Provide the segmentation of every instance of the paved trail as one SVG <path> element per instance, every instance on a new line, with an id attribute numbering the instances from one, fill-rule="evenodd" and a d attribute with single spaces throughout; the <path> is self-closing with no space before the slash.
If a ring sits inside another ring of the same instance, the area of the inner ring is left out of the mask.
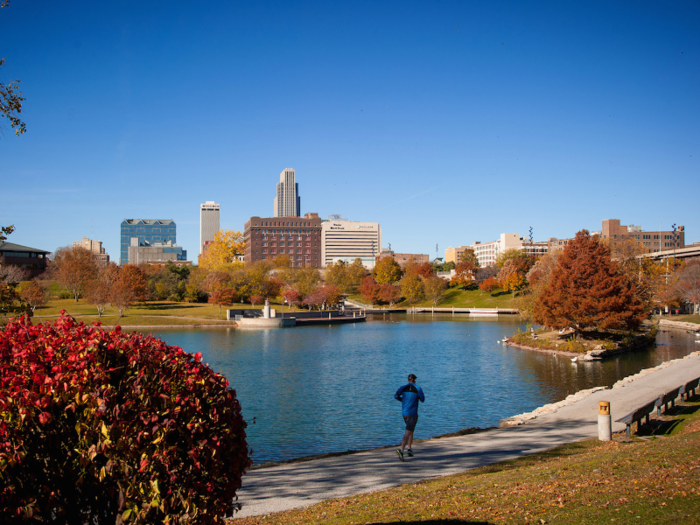
<path id="1" fill-rule="evenodd" d="M 256 470 L 245 475 L 239 495 L 243 508 L 237 517 L 267 514 L 310 505 L 328 499 L 381 490 L 403 484 L 452 474 L 549 449 L 561 445 L 597 436 L 598 401 L 610 401 L 613 421 L 674 388 L 700 376 L 700 353 L 694 353 L 683 359 L 670 362 L 622 381 L 612 389 L 598 391 L 520 426 L 494 430 L 472 435 L 431 440 L 419 444 L 414 448 L 416 456 L 400 463 L 394 449 L 381 449 L 354 454 Z M 613 423 L 613 432 L 625 430 L 625 425 Z"/>

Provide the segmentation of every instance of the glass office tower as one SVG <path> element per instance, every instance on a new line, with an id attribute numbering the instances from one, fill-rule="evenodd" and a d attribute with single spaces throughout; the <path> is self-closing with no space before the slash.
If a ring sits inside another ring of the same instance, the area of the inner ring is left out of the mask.
<path id="1" fill-rule="evenodd" d="M 138 245 L 149 245 L 157 243 L 168 244 L 166 243 L 176 244 L 176 223 L 172 220 L 125 219 L 121 224 L 120 260 L 120 264 L 128 264 L 128 251 L 132 238 L 138 238 Z"/>

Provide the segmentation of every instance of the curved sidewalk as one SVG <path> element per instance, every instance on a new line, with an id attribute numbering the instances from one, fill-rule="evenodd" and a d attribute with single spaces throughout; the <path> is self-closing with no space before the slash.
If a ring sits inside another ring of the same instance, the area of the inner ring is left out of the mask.
<path id="1" fill-rule="evenodd" d="M 399 462 L 394 447 L 255 470 L 243 476 L 243 488 L 237 492 L 243 509 L 233 517 L 242 517 L 272 513 L 310 505 L 328 499 L 381 490 L 400 485 L 452 474 L 538 452 L 598 435 L 597 422 L 599 401 L 610 401 L 613 421 L 674 388 L 700 376 L 700 353 L 696 352 L 682 359 L 663 364 L 656 368 L 621 381 L 612 389 L 600 390 L 549 413 L 540 416 L 524 425 L 464 436 L 436 439 L 423 442 L 415 447 L 415 457 Z M 623 431 L 626 425 L 613 423 L 613 432 Z"/>

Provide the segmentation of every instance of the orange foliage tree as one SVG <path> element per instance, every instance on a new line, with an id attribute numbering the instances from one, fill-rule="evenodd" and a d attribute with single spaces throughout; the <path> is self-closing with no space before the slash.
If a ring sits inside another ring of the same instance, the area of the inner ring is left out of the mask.
<path id="1" fill-rule="evenodd" d="M 499 284 L 496 278 L 492 277 L 489 277 L 482 282 L 479 286 L 480 290 L 488 292 L 491 298 L 492 291 L 498 288 Z"/>
<path id="2" fill-rule="evenodd" d="M 646 306 L 635 293 L 635 288 L 626 275 L 620 271 L 618 264 L 612 261 L 609 247 L 599 242 L 598 236 L 591 236 L 587 230 L 581 230 L 576 236 L 564 249 L 558 260 L 550 281 L 539 297 L 534 309 L 534 318 L 537 323 L 553 328 L 575 327 L 580 330 L 588 328 L 610 329 L 621 328 L 637 328 L 647 316 Z"/>
<path id="3" fill-rule="evenodd" d="M 475 264 L 471 259 L 467 259 L 458 264 L 455 269 L 455 274 L 450 281 L 451 284 L 459 286 L 464 286 L 465 289 L 474 283 L 478 268 L 478 263 Z"/>

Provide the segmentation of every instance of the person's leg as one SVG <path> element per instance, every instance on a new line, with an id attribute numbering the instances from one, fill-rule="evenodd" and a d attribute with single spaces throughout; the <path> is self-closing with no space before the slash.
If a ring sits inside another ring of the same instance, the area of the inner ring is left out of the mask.
<path id="1" fill-rule="evenodd" d="M 406 432 L 408 440 L 407 438 L 406 448 L 411 449 L 412 449 L 412 443 L 413 439 L 414 431 L 408 431 Z"/>
<path id="2" fill-rule="evenodd" d="M 411 447 L 413 436 L 414 431 L 410 430 L 406 430 L 401 443 L 401 450 L 403 450 L 407 448 L 411 448 Z"/>

